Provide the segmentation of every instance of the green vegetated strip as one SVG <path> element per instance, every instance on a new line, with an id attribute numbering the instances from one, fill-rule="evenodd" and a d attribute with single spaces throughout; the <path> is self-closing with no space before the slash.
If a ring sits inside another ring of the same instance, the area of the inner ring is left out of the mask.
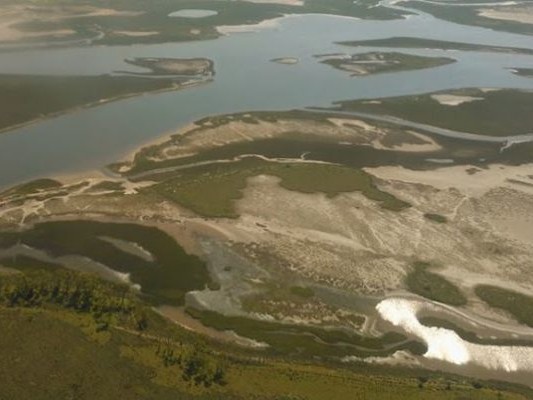
<path id="1" fill-rule="evenodd" d="M 509 89 L 486 91 L 479 89 L 464 89 L 460 90 L 390 98 L 377 99 L 380 102 L 350 101 L 339 103 L 341 109 L 367 112 L 390 115 L 407 120 L 448 129 L 477 134 L 497 136 L 508 136 L 532 133 L 533 115 L 531 106 L 533 102 L 533 92 Z M 441 104 L 430 96 L 439 94 L 445 94 L 476 97 L 481 99 L 452 106 Z"/>
<path id="2" fill-rule="evenodd" d="M 533 68 L 513 68 L 512 71 L 514 74 L 525 77 L 529 77 L 532 78 L 533 76 Z"/>
<path id="3" fill-rule="evenodd" d="M 516 318 L 517 321 L 528 326 L 533 327 L 533 296 L 530 296 L 496 286 L 484 285 L 475 286 L 475 292 L 478 297 L 492 307 L 501 309 L 506 311 Z"/>
<path id="4" fill-rule="evenodd" d="M 271 346 L 271 351 L 276 354 L 296 356 L 333 358 L 351 355 L 360 357 L 389 355 L 399 350 L 408 350 L 415 354 L 423 354 L 427 349 L 424 344 L 414 341 L 409 341 L 403 335 L 392 332 L 387 333 L 381 337 L 366 337 L 344 331 L 308 326 L 303 326 L 256 320 L 244 317 L 226 316 L 207 310 L 199 310 L 192 308 L 187 308 L 187 312 L 193 317 L 201 321 L 205 325 L 220 330 L 231 330 L 242 336 L 266 343 Z"/>
<path id="5" fill-rule="evenodd" d="M 1 196 L 7 196 L 15 194 L 20 195 L 26 195 L 38 193 L 41 191 L 44 191 L 54 189 L 58 189 L 62 187 L 61 183 L 55 180 L 46 178 L 44 179 L 39 179 L 18 185 L 0 193 Z"/>
<path id="6" fill-rule="evenodd" d="M 454 285 L 439 275 L 428 271 L 430 264 L 422 262 L 418 262 L 414 264 L 413 269 L 408 275 L 406 279 L 406 284 L 409 290 L 414 293 L 429 299 L 454 306 L 461 306 L 466 304 L 467 300 L 463 293 Z"/>
<path id="7" fill-rule="evenodd" d="M 349 72 L 356 76 L 360 76 L 384 73 L 388 73 L 406 71 L 430 68 L 451 64 L 457 62 L 454 59 L 445 57 L 430 57 L 407 54 L 396 52 L 388 52 L 384 53 L 378 52 L 373 52 L 369 53 L 357 54 L 349 58 L 329 58 L 320 62 L 330 65 L 338 69 Z M 359 68 L 359 70 L 353 70 L 354 67 Z"/>
<path id="8" fill-rule="evenodd" d="M 155 79 L 150 78 L 119 76 L 61 76 L 0 75 L 0 106 L 2 110 L 0 114 L 0 131 L 12 126 L 21 124 L 78 107 L 92 105 L 104 100 L 110 100 L 122 97 L 174 88 L 177 83 L 175 80 L 163 78 Z"/>
<path id="9" fill-rule="evenodd" d="M 260 175 L 268 175 L 280 178 L 280 184 L 284 189 L 305 193 L 323 193 L 332 198 L 340 193 L 358 191 L 368 198 L 377 202 L 384 208 L 396 211 L 400 211 L 410 206 L 406 203 L 389 194 L 378 189 L 370 176 L 362 170 L 333 165 L 313 163 L 285 163 L 269 162 L 253 158 L 248 158 L 238 162 L 214 164 L 207 166 L 178 171 L 173 177 L 143 190 L 157 193 L 201 215 L 208 217 L 221 217 L 234 218 L 238 217 L 233 202 L 243 197 L 242 191 L 246 186 L 248 178 Z"/>
<path id="10" fill-rule="evenodd" d="M 132 282 L 140 285 L 143 293 L 152 304 L 182 304 L 185 292 L 204 288 L 211 281 L 204 263 L 197 257 L 186 253 L 173 238 L 156 228 L 124 223 L 103 223 L 88 221 L 57 221 L 37 224 L 32 228 L 19 232 L 0 232 L 0 248 L 8 248 L 17 244 L 23 244 L 46 252 L 53 257 L 77 255 L 86 257 L 121 273 L 128 273 Z M 109 237 L 119 239 L 139 245 L 154 256 L 153 262 L 123 251 L 100 237 Z M 21 264 L 16 261 L 12 266 L 19 269 Z"/>
<path id="11" fill-rule="evenodd" d="M 440 318 L 432 317 L 423 317 L 418 320 L 424 325 L 431 327 L 437 327 L 451 330 L 458 334 L 463 339 L 469 342 L 483 345 L 506 346 L 533 346 L 533 340 L 507 339 L 480 338 L 476 333 L 466 330 L 451 322 Z"/>
<path id="12" fill-rule="evenodd" d="M 345 41 L 338 44 L 355 47 L 394 47 L 405 48 L 428 49 L 453 50 L 468 51 L 491 52 L 497 52 L 517 54 L 524 54 L 533 55 L 533 49 L 501 46 L 495 46 L 479 44 L 461 42 L 445 41 L 413 37 L 390 37 L 390 38 L 367 40 L 353 41 Z"/>
<path id="13" fill-rule="evenodd" d="M 424 216 L 427 219 L 434 222 L 443 224 L 448 222 L 448 221 L 447 217 L 439 214 L 433 213 L 425 213 Z"/>

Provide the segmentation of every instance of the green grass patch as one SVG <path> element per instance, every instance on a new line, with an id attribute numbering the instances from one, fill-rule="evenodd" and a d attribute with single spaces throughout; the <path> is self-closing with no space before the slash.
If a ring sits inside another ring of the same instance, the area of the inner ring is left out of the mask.
<path id="1" fill-rule="evenodd" d="M 61 183 L 55 180 L 51 179 L 39 179 L 18 185 L 0 193 L 0 195 L 4 196 L 17 195 L 26 195 L 35 194 L 47 190 L 58 189 L 62 187 Z"/>
<path id="2" fill-rule="evenodd" d="M 484 92 L 479 89 L 464 89 L 450 91 L 379 99 L 379 102 L 371 103 L 359 100 L 339 103 L 341 109 L 389 115 L 416 122 L 452 130 L 477 134 L 496 136 L 508 136 L 531 133 L 531 127 L 533 123 L 533 114 L 530 109 L 533 101 L 533 91 L 506 89 Z M 440 94 L 475 97 L 481 99 L 452 106 L 440 103 L 430 96 Z"/>
<path id="3" fill-rule="evenodd" d="M 293 294 L 299 297 L 304 298 L 310 298 L 314 297 L 314 290 L 308 287 L 298 286 L 292 286 L 290 289 L 291 294 Z"/>
<path id="4" fill-rule="evenodd" d="M 511 314 L 520 323 L 533 327 L 533 296 L 529 296 L 524 294 L 509 290 L 494 286 L 486 285 L 480 285 L 475 287 L 475 292 L 478 297 L 492 307 L 504 310 Z"/>
<path id="5" fill-rule="evenodd" d="M 484 45 L 461 42 L 445 41 L 431 39 L 412 37 L 389 37 L 391 38 L 367 40 L 338 42 L 340 44 L 355 47 L 394 47 L 405 48 L 428 49 L 453 50 L 489 52 L 497 52 L 515 54 L 524 54 L 533 55 L 533 50 L 524 48 Z"/>
<path id="6" fill-rule="evenodd" d="M 448 221 L 447 217 L 444 216 L 439 214 L 431 213 L 425 213 L 424 216 L 427 219 L 434 222 L 443 224 L 448 222 Z"/>
<path id="7" fill-rule="evenodd" d="M 467 304 L 467 299 L 466 298 L 457 287 L 439 275 L 428 271 L 429 265 L 428 263 L 418 262 L 414 264 L 413 269 L 408 275 L 406 279 L 406 284 L 409 290 L 414 293 L 429 299 L 454 306 L 461 306 Z"/>
<path id="8" fill-rule="evenodd" d="M 315 163 L 278 163 L 249 158 L 238 162 L 230 163 L 223 163 L 179 171 L 171 178 L 145 189 L 148 192 L 154 192 L 167 198 L 203 216 L 234 218 L 239 217 L 234 206 L 235 201 L 242 198 L 242 192 L 246 186 L 248 178 L 260 175 L 268 175 L 280 178 L 280 186 L 286 189 L 303 193 L 324 193 L 329 197 L 333 197 L 341 193 L 359 191 L 366 197 L 379 203 L 381 207 L 395 211 L 400 211 L 408 207 L 408 204 L 385 192 L 378 189 L 370 175 L 361 170 L 341 166 Z"/>
<path id="9" fill-rule="evenodd" d="M 8 128 L 79 107 L 97 104 L 103 100 L 108 100 L 150 92 L 171 89 L 176 85 L 177 81 L 165 78 L 156 79 L 137 77 L 100 75 L 102 76 L 42 76 L 20 75 L 0 75 L 0 105 L 3 111 L 0 115 L 0 131 Z"/>

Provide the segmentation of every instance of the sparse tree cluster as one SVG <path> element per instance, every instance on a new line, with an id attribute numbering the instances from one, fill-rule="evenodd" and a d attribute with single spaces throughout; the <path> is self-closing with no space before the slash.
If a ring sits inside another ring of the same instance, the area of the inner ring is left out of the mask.
<path id="1" fill-rule="evenodd" d="M 145 313 L 131 293 L 128 286 L 115 284 L 99 279 L 98 277 L 66 270 L 55 271 L 51 272 L 43 270 L 29 273 L 0 276 L 0 304 L 10 307 L 20 306 L 25 307 L 35 307 L 47 305 L 54 305 L 82 312 L 91 313 L 98 322 L 102 323 L 101 329 L 105 329 L 107 325 L 105 322 L 110 315 L 120 315 L 129 317 L 137 330 L 144 330 L 147 326 L 147 318 Z"/>
<path id="2" fill-rule="evenodd" d="M 178 366 L 182 371 L 182 378 L 186 381 L 191 382 L 195 385 L 209 387 L 214 384 L 221 385 L 225 384 L 225 372 L 223 366 L 211 355 L 197 347 L 182 346 L 178 349 L 170 342 L 159 342 L 156 353 L 163 361 L 165 367 Z"/>

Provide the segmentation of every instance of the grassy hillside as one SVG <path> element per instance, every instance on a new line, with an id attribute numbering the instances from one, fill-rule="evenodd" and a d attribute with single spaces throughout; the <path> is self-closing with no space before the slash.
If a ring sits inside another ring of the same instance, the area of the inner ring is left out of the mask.
<path id="1" fill-rule="evenodd" d="M 210 342 L 167 321 L 147 308 L 131 293 L 125 293 L 123 287 L 101 281 L 91 276 L 56 271 L 4 276 L 0 276 L 0 385 L 0 399 L 119 399 L 241 399 L 276 400 L 368 399 L 437 399 L 526 399 L 531 393 L 519 388 L 502 388 L 493 383 L 475 382 L 452 376 L 444 376 L 416 370 L 401 370 L 369 365 L 337 366 L 315 362 L 305 363 L 270 357 L 258 352 Z M 106 310 L 71 305 L 80 305 L 79 288 L 85 288 L 86 299 L 105 299 L 111 304 L 124 297 L 128 299 L 130 307 Z M 145 311 L 145 324 L 131 323 L 131 310 L 141 308 Z M 56 301 L 58 281 L 65 290 L 74 302 Z M 19 293 L 19 302 L 8 302 L 5 293 Z M 108 324 L 103 327 L 100 320 L 107 315 Z M 511 390 L 523 390 L 522 394 Z"/>

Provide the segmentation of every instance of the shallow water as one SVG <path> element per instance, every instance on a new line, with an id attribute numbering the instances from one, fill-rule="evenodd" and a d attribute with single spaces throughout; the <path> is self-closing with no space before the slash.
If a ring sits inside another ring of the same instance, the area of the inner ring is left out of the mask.
<path id="1" fill-rule="evenodd" d="M 167 16 L 171 17 L 194 18 L 203 18 L 216 15 L 218 14 L 218 12 L 213 10 L 197 9 L 183 9 L 171 13 Z"/>
<path id="2" fill-rule="evenodd" d="M 216 75 L 214 83 L 179 91 L 142 96 L 72 113 L 40 122 L 0 135 L 0 187 L 37 177 L 99 168 L 118 159 L 143 144 L 188 123 L 208 115 L 257 110 L 282 110 L 312 106 L 330 106 L 333 101 L 402 95 L 463 87 L 490 87 L 533 88 L 533 79 L 515 76 L 506 67 L 533 67 L 533 56 L 492 53 L 409 49 L 407 53 L 434 56 L 446 55 L 458 59 L 457 63 L 431 69 L 353 78 L 317 61 L 312 55 L 339 52 L 365 52 L 373 48 L 353 48 L 337 45 L 336 41 L 373 39 L 394 36 L 411 36 L 463 42 L 465 37 L 472 43 L 533 48 L 531 37 L 448 23 L 422 13 L 402 20 L 372 21 L 322 15 L 289 16 L 277 20 L 273 27 L 252 33 L 238 33 L 209 41 L 132 46 L 67 48 L 19 52 L 0 57 L 0 73 L 41 74 L 82 74 L 89 75 L 111 73 L 119 70 L 142 71 L 125 63 L 123 59 L 137 57 L 206 57 L 215 60 Z M 299 57 L 300 63 L 290 68 L 269 61 L 275 57 Z"/>

